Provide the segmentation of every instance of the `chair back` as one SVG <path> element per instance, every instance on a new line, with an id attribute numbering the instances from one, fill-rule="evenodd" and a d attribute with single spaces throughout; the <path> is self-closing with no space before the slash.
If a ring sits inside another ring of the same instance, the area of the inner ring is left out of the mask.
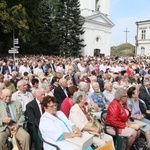
<path id="1" fill-rule="evenodd" d="M 34 144 L 35 150 L 42 150 L 42 142 L 39 137 L 38 134 L 36 127 L 34 123 L 35 122 L 33 122 L 26 120 L 23 126 L 24 129 L 30 134 L 31 140 L 31 147 L 34 142 Z"/>
<path id="2" fill-rule="evenodd" d="M 60 150 L 60 148 L 58 146 L 48 142 L 45 140 L 44 140 L 40 131 L 39 129 L 38 134 L 38 135 L 40 139 L 42 142 L 50 145 L 56 148 L 56 150 Z"/>
<path id="3" fill-rule="evenodd" d="M 107 113 L 107 109 L 104 109 L 101 114 L 101 121 L 102 125 L 105 125 L 105 121 Z"/>
<path id="4" fill-rule="evenodd" d="M 112 136 L 114 137 L 112 138 L 114 138 L 116 142 L 117 150 L 122 150 L 123 148 L 123 141 L 125 137 L 119 135 L 118 132 L 118 127 L 117 126 L 113 126 L 111 125 L 105 124 L 105 120 L 107 115 L 107 111 L 108 110 L 104 109 L 101 114 L 101 123 L 102 123 L 104 127 L 104 131 L 108 134 Z M 107 127 L 113 127 L 115 131 L 115 135 L 112 135 L 107 132 Z M 103 150 L 103 148 L 101 149 L 102 148 L 98 149 L 96 150 Z M 104 150 L 106 149 L 104 144 Z"/>

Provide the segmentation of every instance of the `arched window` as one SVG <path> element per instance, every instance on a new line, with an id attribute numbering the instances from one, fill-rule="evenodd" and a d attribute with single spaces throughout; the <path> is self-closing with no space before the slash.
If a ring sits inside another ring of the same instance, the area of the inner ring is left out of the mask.
<path id="1" fill-rule="evenodd" d="M 95 11 L 100 11 L 100 7 L 99 0 L 95 0 Z"/>

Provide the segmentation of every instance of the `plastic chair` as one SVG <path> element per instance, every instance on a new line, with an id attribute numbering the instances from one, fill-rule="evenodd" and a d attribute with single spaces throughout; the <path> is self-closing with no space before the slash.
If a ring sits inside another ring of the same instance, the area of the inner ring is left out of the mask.
<path id="1" fill-rule="evenodd" d="M 43 139 L 41 133 L 39 129 L 38 134 L 38 135 L 40 139 L 43 143 L 46 143 L 56 148 L 56 150 L 60 150 L 60 148 L 58 146 L 48 142 Z"/>
<path id="2" fill-rule="evenodd" d="M 24 129 L 30 134 L 31 140 L 31 148 L 33 143 L 34 143 L 35 150 L 42 150 L 42 142 L 39 137 L 38 134 L 38 132 L 36 128 L 34 123 L 27 120 L 26 120 L 23 126 Z"/>
<path id="3" fill-rule="evenodd" d="M 107 110 L 106 109 L 102 111 L 101 116 L 101 123 L 104 125 L 104 129 L 105 133 L 109 134 L 109 135 L 113 136 L 114 139 L 115 137 L 115 142 L 117 149 L 118 150 L 122 150 L 123 146 L 123 140 L 127 138 L 126 137 L 120 136 L 118 133 L 118 127 L 117 126 L 113 126 L 105 123 L 106 116 L 107 114 Z M 113 127 L 115 130 L 116 135 L 115 133 L 115 135 L 111 135 L 111 134 L 107 132 L 107 127 Z"/>

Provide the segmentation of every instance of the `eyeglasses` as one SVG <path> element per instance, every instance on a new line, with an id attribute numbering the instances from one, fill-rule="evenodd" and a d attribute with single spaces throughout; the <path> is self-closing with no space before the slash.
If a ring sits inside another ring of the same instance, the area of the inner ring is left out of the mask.
<path id="1" fill-rule="evenodd" d="M 51 106 L 46 106 L 52 108 L 57 108 L 58 104 L 55 104 Z"/>
<path id="2" fill-rule="evenodd" d="M 127 95 L 122 96 L 125 97 L 127 97 Z"/>

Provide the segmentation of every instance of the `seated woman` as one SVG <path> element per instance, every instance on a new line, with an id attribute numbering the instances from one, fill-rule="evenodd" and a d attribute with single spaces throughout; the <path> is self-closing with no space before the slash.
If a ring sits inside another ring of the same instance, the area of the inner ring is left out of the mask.
<path id="1" fill-rule="evenodd" d="M 109 103 L 110 103 L 108 99 L 106 99 L 106 98 L 102 92 L 100 90 L 98 82 L 93 82 L 92 87 L 94 91 L 91 96 L 92 100 L 98 105 L 100 110 L 104 108 L 108 108 Z"/>
<path id="2" fill-rule="evenodd" d="M 131 112 L 131 117 L 133 117 L 135 122 L 137 122 L 143 124 L 143 123 L 147 126 L 142 127 L 141 130 L 144 131 L 146 138 L 148 147 L 150 148 L 150 120 L 149 120 L 143 117 L 145 116 L 141 113 L 141 111 L 139 105 L 139 97 L 138 99 L 139 92 L 137 88 L 135 87 L 130 87 L 127 92 L 129 99 L 128 97 L 127 104 Z"/>
<path id="3" fill-rule="evenodd" d="M 94 102 L 91 97 L 91 93 L 92 94 L 89 90 L 90 89 L 90 85 L 88 83 L 84 82 L 80 82 L 78 86 L 79 90 L 80 91 L 81 91 L 85 92 L 86 96 L 86 101 L 90 107 L 91 105 L 95 111 L 98 111 L 98 105 L 95 103 Z"/>
<path id="4" fill-rule="evenodd" d="M 100 119 L 101 113 L 99 110 L 99 108 L 97 104 L 95 103 L 94 102 L 91 97 L 91 93 L 92 94 L 89 89 L 90 89 L 90 84 L 89 84 L 85 82 L 80 82 L 78 86 L 79 87 L 79 91 L 81 91 L 85 92 L 86 96 L 86 100 L 88 108 L 91 108 L 92 112 L 91 113 L 96 116 L 97 116 L 98 119 Z"/>
<path id="5" fill-rule="evenodd" d="M 43 99 L 42 104 L 44 107 L 45 108 L 45 112 L 42 116 L 40 120 L 39 128 L 43 138 L 47 141 L 58 146 L 60 149 L 65 150 L 80 150 L 78 146 L 69 142 L 65 141 L 66 138 L 82 137 L 82 134 L 78 128 L 69 120 L 67 118 L 61 111 L 57 111 L 57 106 L 55 98 L 50 96 L 45 96 Z M 55 148 L 50 145 L 44 143 L 44 150 L 55 150 Z M 89 149 L 87 150 L 92 150 L 88 147 Z"/>
<path id="6" fill-rule="evenodd" d="M 104 95 L 110 102 L 114 99 L 115 91 L 112 87 L 112 83 L 110 81 L 106 81 L 108 82 L 105 82 L 104 87 L 105 90 L 103 92 Z"/>
<path id="7" fill-rule="evenodd" d="M 118 131 L 121 136 L 124 136 L 128 138 L 127 141 L 126 150 L 130 150 L 131 147 L 135 141 L 139 136 L 140 134 L 140 130 L 137 131 L 129 127 L 129 126 L 131 123 L 129 119 L 130 117 L 130 112 L 128 108 L 126 103 L 127 99 L 127 94 L 125 89 L 123 88 L 118 88 L 115 93 L 115 97 L 113 101 L 110 104 L 108 108 L 107 114 L 105 122 L 110 125 L 117 126 L 119 130 L 120 131 Z M 115 130 L 113 128 L 109 128 L 108 127 L 107 132 L 113 135 L 115 135 Z"/>
<path id="8" fill-rule="evenodd" d="M 73 105 L 72 99 L 74 92 L 76 92 L 78 90 L 77 86 L 73 85 L 75 86 L 72 86 L 68 87 L 67 91 L 68 97 L 65 98 L 62 103 L 60 107 L 60 110 L 65 114 L 67 118 L 69 118 L 70 110 Z"/>
<path id="9" fill-rule="evenodd" d="M 103 131 L 102 130 L 99 126 L 93 124 L 92 119 L 94 119 L 90 116 L 88 114 L 84 105 L 86 101 L 86 96 L 84 92 L 79 91 L 75 92 L 73 96 L 73 100 L 74 106 L 73 105 L 70 111 L 69 119 L 82 131 L 93 132 L 97 134 L 99 134 Z M 105 145 L 106 140 L 107 141 L 110 141 L 112 143 L 113 149 L 114 147 L 113 138 L 110 136 L 104 133 L 101 137 L 101 138 L 98 136 L 94 136 L 93 141 L 93 145 L 96 146 L 100 146 L 98 147 Z"/>

